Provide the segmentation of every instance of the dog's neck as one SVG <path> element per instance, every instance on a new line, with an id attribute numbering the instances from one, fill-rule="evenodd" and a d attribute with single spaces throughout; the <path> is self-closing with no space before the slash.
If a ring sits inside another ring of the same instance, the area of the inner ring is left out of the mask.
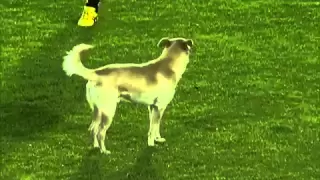
<path id="1" fill-rule="evenodd" d="M 178 83 L 186 69 L 189 62 L 189 55 L 188 55 L 184 53 L 180 53 L 179 55 L 175 54 L 171 54 L 167 52 L 169 51 L 164 50 L 160 56 L 159 56 L 158 60 L 162 61 L 160 60 L 166 59 L 168 58 L 172 60 L 170 64 L 170 66 L 172 70 L 176 75 L 176 83 Z"/>
<path id="2" fill-rule="evenodd" d="M 189 56 L 184 54 L 182 55 L 178 56 L 180 57 L 175 57 L 175 59 L 173 59 L 172 68 L 172 69 L 176 74 L 176 76 L 177 80 L 176 78 L 177 84 L 181 78 L 183 74 L 186 70 L 187 66 L 189 62 Z"/>

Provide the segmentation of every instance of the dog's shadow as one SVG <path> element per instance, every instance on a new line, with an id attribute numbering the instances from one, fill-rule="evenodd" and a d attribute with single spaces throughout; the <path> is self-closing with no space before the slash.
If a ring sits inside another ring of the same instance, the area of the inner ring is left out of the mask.
<path id="1" fill-rule="evenodd" d="M 100 157 L 103 156 L 97 149 L 92 149 L 83 157 L 82 165 L 79 170 L 77 174 L 70 179 L 92 179 L 97 180 L 101 179 L 120 180 L 125 180 L 123 179 L 132 180 L 138 179 L 141 180 L 158 180 L 162 179 L 160 175 L 162 173 L 152 164 L 152 158 L 154 154 L 157 150 L 151 147 L 147 147 L 141 151 L 137 158 L 135 164 L 131 167 L 122 171 L 118 171 L 109 173 L 106 173 L 109 171 L 103 168 L 106 167 L 106 159 L 108 156 L 112 156 L 112 154 L 107 156 L 104 158 Z"/>
<path id="2" fill-rule="evenodd" d="M 160 171 L 153 165 L 152 158 L 157 149 L 152 147 L 147 147 L 143 150 L 142 150 L 137 159 L 136 162 L 133 167 L 128 169 L 128 171 L 124 174 L 122 174 L 126 176 L 120 179 L 141 179 L 139 180 L 146 179 L 150 179 L 154 180 L 158 179 L 162 179 L 160 175 Z"/>

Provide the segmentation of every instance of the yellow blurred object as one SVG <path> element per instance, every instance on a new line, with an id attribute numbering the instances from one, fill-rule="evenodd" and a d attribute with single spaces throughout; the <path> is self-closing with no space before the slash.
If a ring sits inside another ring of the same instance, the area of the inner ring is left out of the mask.
<path id="1" fill-rule="evenodd" d="M 84 6 L 84 8 L 81 16 L 78 22 L 79 27 L 80 26 L 87 27 L 93 26 L 96 21 L 97 21 L 98 15 L 96 12 L 96 9 L 94 7 Z"/>

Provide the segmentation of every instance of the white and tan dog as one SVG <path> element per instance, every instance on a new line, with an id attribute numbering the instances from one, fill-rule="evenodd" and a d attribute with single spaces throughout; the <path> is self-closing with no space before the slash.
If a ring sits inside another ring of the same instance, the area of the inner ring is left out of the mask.
<path id="1" fill-rule="evenodd" d="M 166 108 L 173 98 L 178 83 L 186 69 L 189 59 L 189 54 L 194 42 L 190 39 L 180 38 L 163 38 L 159 41 L 158 46 L 164 48 L 161 55 L 157 58 L 148 62 L 140 64 L 111 64 L 95 69 L 88 69 L 82 65 L 81 58 L 84 52 L 94 47 L 92 45 L 82 44 L 74 46 L 72 50 L 68 52 L 63 61 L 63 69 L 69 77 L 75 74 L 80 76 L 87 80 L 86 91 L 86 98 L 93 112 L 93 119 L 89 129 L 92 133 L 94 147 L 100 148 L 101 152 L 107 154 L 111 153 L 105 147 L 105 135 L 113 120 L 118 102 L 121 100 L 125 100 L 144 104 L 148 106 L 150 123 L 148 135 L 148 146 L 154 146 L 154 142 L 165 142 L 165 139 L 160 136 L 160 125 L 161 119 Z"/>

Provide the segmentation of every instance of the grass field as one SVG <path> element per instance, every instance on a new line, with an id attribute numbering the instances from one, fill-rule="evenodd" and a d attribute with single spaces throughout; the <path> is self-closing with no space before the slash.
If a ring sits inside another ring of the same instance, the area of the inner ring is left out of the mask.
<path id="1" fill-rule="evenodd" d="M 101 6 L 99 23 L 91 28 L 80 28 L 76 26 L 83 4 L 80 0 L 1 0 L 0 25 L 0 77 L 1 83 L 0 98 L 0 179 L 7 180 L 89 179 L 119 180 L 123 179 L 152 180 L 161 180 L 262 179 L 274 179 L 303 180 L 320 179 L 320 87 L 320 2 L 291 0 L 241 0 L 174 0 L 151 1 L 135 0 L 104 0 Z M 66 50 L 81 42 L 90 43 L 96 46 L 85 64 L 90 67 L 97 67 L 106 63 L 141 62 L 157 57 L 162 50 L 155 46 L 159 39 L 165 36 L 173 37 L 180 36 L 194 39 L 195 46 L 188 69 L 179 85 L 175 98 L 165 113 L 162 135 L 167 139 L 166 143 L 155 148 L 147 148 L 148 114 L 145 106 L 126 103 L 120 104 L 114 121 L 107 134 L 106 146 L 113 153 L 108 157 L 91 150 L 91 140 L 87 129 L 91 120 L 91 113 L 85 99 L 85 81 L 79 77 L 68 78 L 61 69 L 61 62 Z"/>

